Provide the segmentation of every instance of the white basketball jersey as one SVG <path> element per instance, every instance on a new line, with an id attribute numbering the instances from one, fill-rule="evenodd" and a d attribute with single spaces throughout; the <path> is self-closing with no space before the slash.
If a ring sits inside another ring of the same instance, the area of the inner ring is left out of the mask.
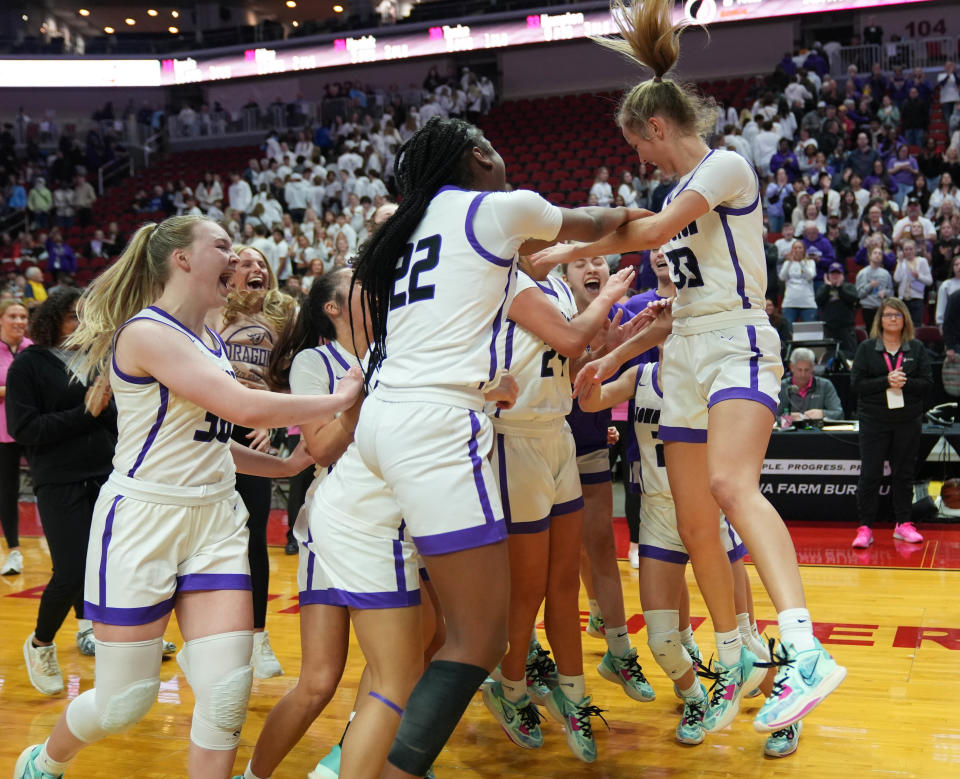
<path id="1" fill-rule="evenodd" d="M 746 311 L 764 313 L 766 280 L 766 260 L 763 246 L 762 219 L 758 182 L 755 172 L 739 154 L 725 150 L 711 150 L 692 171 L 681 179 L 666 200 L 665 206 L 686 190 L 696 191 L 705 198 L 711 210 L 687 226 L 664 245 L 672 278 L 677 288 L 677 296 L 672 313 L 676 319 L 732 312 L 740 319 Z"/>
<path id="2" fill-rule="evenodd" d="M 659 363 L 653 362 L 639 365 L 636 384 L 633 421 L 635 434 L 639 450 L 639 483 L 644 497 L 672 500 L 672 496 L 665 466 L 663 446 L 658 437 L 660 417 L 663 404 L 662 388 L 659 382 Z"/>
<path id="3" fill-rule="evenodd" d="M 488 404 L 487 413 L 498 419 L 506 421 L 545 421 L 566 416 L 572 410 L 572 394 L 568 359 L 559 354 L 535 335 L 509 319 L 506 328 L 505 358 L 504 369 L 516 379 L 520 389 L 516 404 L 509 410 L 496 409 L 495 404 Z M 560 311 L 569 322 L 578 312 L 571 292 L 563 281 L 555 277 L 549 277 L 543 282 L 538 282 L 521 271 L 518 275 L 517 294 L 529 289 L 539 289 Z"/>
<path id="4" fill-rule="evenodd" d="M 232 424 L 176 395 L 152 377 L 134 377 L 122 373 L 113 358 L 110 381 L 118 412 L 118 440 L 113 461 L 114 469 L 122 475 L 150 482 L 182 486 L 198 486 L 222 482 L 235 476 L 235 467 L 229 448 Z M 222 340 L 213 330 L 206 329 L 217 346 L 214 350 L 168 313 L 151 306 L 140 311 L 119 329 L 134 321 L 145 319 L 161 323 L 181 333 L 193 343 L 197 350 L 231 377 L 235 377 Z"/>
<path id="5" fill-rule="evenodd" d="M 554 239 L 562 223 L 562 212 L 532 191 L 476 192 L 449 186 L 439 189 L 398 262 L 387 322 L 386 348 L 375 391 L 387 393 L 408 391 L 420 400 L 434 399 L 482 408 L 481 392 L 496 385 L 505 362 L 506 316 L 515 291 L 517 249 L 527 238 Z"/>
<path id="6" fill-rule="evenodd" d="M 289 378 L 291 392 L 296 395 L 332 395 L 341 380 L 352 366 L 363 367 L 360 360 L 335 340 L 324 345 L 298 353 L 292 361 Z M 326 468 L 317 468 L 312 489 L 333 469 L 333 465 Z"/>

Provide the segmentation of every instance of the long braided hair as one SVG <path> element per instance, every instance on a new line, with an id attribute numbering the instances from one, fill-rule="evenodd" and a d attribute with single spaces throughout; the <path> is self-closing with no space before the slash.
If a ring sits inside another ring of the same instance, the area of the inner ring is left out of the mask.
<path id="1" fill-rule="evenodd" d="M 493 149 L 477 127 L 462 120 L 433 117 L 401 147 L 395 159 L 394 172 L 401 200 L 397 210 L 362 248 L 356 261 L 352 284 L 360 284 L 364 319 L 369 318 L 372 334 L 369 362 L 365 378 L 367 383 L 384 360 L 389 304 L 398 263 L 411 236 L 421 221 L 431 200 L 442 186 L 451 185 L 469 188 L 471 183 L 467 152 L 476 146 L 491 154 Z"/>

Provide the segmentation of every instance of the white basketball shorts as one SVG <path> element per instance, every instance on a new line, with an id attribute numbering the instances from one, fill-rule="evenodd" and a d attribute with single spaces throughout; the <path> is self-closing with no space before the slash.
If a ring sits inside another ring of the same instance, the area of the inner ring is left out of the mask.
<path id="1" fill-rule="evenodd" d="M 654 499 L 643 497 L 641 501 L 638 546 L 639 556 L 683 565 L 689 560 L 689 555 L 682 541 L 678 530 L 675 507 L 672 500 Z M 745 546 L 726 518 L 721 518 L 719 529 L 722 544 L 731 562 L 742 559 L 747 553 Z"/>

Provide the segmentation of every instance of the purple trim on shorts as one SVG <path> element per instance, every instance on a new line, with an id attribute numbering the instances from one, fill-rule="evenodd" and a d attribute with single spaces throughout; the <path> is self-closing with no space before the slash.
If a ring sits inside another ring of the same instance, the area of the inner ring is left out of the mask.
<path id="1" fill-rule="evenodd" d="M 430 582 L 430 578 L 428 570 L 424 566 L 418 569 L 419 578 L 424 582 Z"/>
<path id="2" fill-rule="evenodd" d="M 492 523 L 448 532 L 412 538 L 421 556 L 433 556 L 475 548 L 500 542 L 504 540 L 507 534 L 506 525 L 502 519 Z"/>
<path id="3" fill-rule="evenodd" d="M 491 194 L 490 192 L 484 192 L 479 194 L 472 200 L 467 212 L 465 222 L 465 231 L 467 239 L 472 248 L 484 259 L 500 267 L 511 267 L 514 260 L 513 256 L 509 259 L 499 257 L 486 250 L 479 242 L 476 236 L 473 224 L 475 216 L 484 198 Z"/>
<path id="4" fill-rule="evenodd" d="M 747 325 L 747 330 L 748 338 L 752 354 L 750 361 L 750 388 L 756 390 L 759 388 L 758 376 L 759 366 L 759 360 L 762 354 L 757 347 L 756 330 L 753 325 Z"/>
<path id="5" fill-rule="evenodd" d="M 551 517 L 559 516 L 575 512 L 584 508 L 584 501 L 582 495 L 575 499 L 553 505 L 550 514 Z"/>
<path id="6" fill-rule="evenodd" d="M 150 376 L 140 377 L 129 375 L 120 370 L 115 359 L 115 354 L 111 354 L 112 365 L 115 373 L 119 378 L 128 383 L 138 385 L 143 385 L 150 384 L 156 381 L 156 379 Z"/>
<path id="7" fill-rule="evenodd" d="M 101 557 L 98 577 L 99 579 L 99 596 L 100 602 L 105 608 L 107 599 L 106 584 L 106 573 L 108 548 L 112 538 L 112 531 L 116 508 L 123 495 L 117 495 L 112 503 L 105 520 L 105 525 L 101 540 Z"/>
<path id="8" fill-rule="evenodd" d="M 498 459 L 498 485 L 504 517 L 508 533 L 513 533 L 513 528 L 512 515 L 510 506 L 508 486 L 508 479 L 505 460 L 505 438 L 503 434 L 496 434 L 496 443 Z"/>
<path id="9" fill-rule="evenodd" d="M 511 278 L 511 274 L 508 272 L 506 285 L 504 289 L 504 299 L 497 312 L 493 324 L 492 335 L 490 347 L 490 370 L 489 381 L 493 380 L 497 373 L 497 340 L 504 321 L 504 312 L 507 302 Z"/>
<path id="10" fill-rule="evenodd" d="M 735 546 L 734 548 L 727 552 L 728 558 L 731 563 L 736 562 L 744 558 L 748 554 L 748 550 L 742 543 Z"/>
<path id="11" fill-rule="evenodd" d="M 659 383 L 659 371 L 660 363 L 656 363 L 652 370 L 652 388 L 659 398 L 663 399 L 663 394 L 662 389 Z M 638 367 L 638 377 L 639 375 L 639 369 Z"/>
<path id="12" fill-rule="evenodd" d="M 84 616 L 88 619 L 110 625 L 135 626 L 147 624 L 164 616 L 174 609 L 176 595 L 168 599 L 152 606 L 123 608 L 117 607 L 108 607 L 84 601 Z"/>
<path id="13" fill-rule="evenodd" d="M 339 364 L 345 371 L 349 371 L 350 366 L 342 356 L 341 356 L 330 342 L 323 347 Z"/>
<path id="14" fill-rule="evenodd" d="M 161 383 L 158 383 L 160 397 L 160 401 L 156 420 L 150 430 L 143 446 L 134 464 L 127 474 L 128 477 L 133 478 L 155 440 L 164 420 L 168 407 L 169 391 L 167 387 Z"/>
<path id="15" fill-rule="evenodd" d="M 601 483 L 612 482 L 612 477 L 609 470 L 605 470 L 601 472 L 581 473 L 579 475 L 581 484 L 599 484 Z"/>
<path id="16" fill-rule="evenodd" d="M 401 608 L 420 605 L 420 588 L 402 592 L 393 591 L 389 592 L 355 593 L 333 588 L 323 590 L 301 591 L 298 596 L 300 605 L 323 605 L 361 609 Z"/>
<path id="17" fill-rule="evenodd" d="M 397 588 L 398 593 L 406 591 L 406 584 L 404 568 L 403 547 L 401 540 L 392 540 Z M 402 529 L 399 534 L 402 536 Z"/>
<path id="18" fill-rule="evenodd" d="M 639 556 L 651 559 L 659 560 L 670 563 L 679 564 L 686 564 L 689 559 L 689 554 L 675 550 L 671 550 L 644 544 L 638 545 L 638 552 Z"/>
<path id="19" fill-rule="evenodd" d="M 222 341 L 210 328 L 205 326 L 206 330 L 213 335 L 218 345 L 216 352 L 203 341 L 202 338 L 184 325 L 169 313 L 155 306 L 148 306 L 148 309 L 162 316 L 177 325 L 182 331 L 198 341 L 201 344 L 214 356 L 219 357 L 223 354 Z"/>
<path id="20" fill-rule="evenodd" d="M 666 426 L 660 425 L 657 438 L 661 441 L 673 441 L 700 444 L 707 442 L 707 430 L 694 428 Z"/>
<path id="21" fill-rule="evenodd" d="M 381 702 L 396 713 L 401 717 L 403 716 L 403 709 L 385 697 L 373 691 L 369 691 L 368 695 Z"/>
<path id="22" fill-rule="evenodd" d="M 498 521 L 494 516 L 483 477 L 482 460 L 478 453 L 477 435 L 481 428 L 479 420 L 473 411 L 468 411 L 471 427 L 471 435 L 467 445 L 471 462 L 473 466 L 473 475 L 481 506 L 487 526 Z"/>
<path id="23" fill-rule="evenodd" d="M 515 523 L 507 527 L 507 531 L 508 535 L 524 535 L 540 533 L 550 529 L 551 516 L 549 515 L 536 521 Z"/>
<path id="24" fill-rule="evenodd" d="M 725 213 L 721 212 L 719 214 L 728 249 L 733 265 L 737 282 L 737 293 L 742 302 L 742 307 L 744 310 L 751 309 L 750 303 L 745 291 L 745 284 L 744 275 L 738 259 L 736 247 L 731 230 L 727 221 L 727 217 Z"/>
<path id="25" fill-rule="evenodd" d="M 315 554 L 310 550 L 309 545 L 313 543 L 312 532 L 308 527 L 308 535 L 307 544 L 303 546 L 308 555 L 307 566 L 307 576 L 306 589 L 309 591 L 313 589 L 314 568 L 316 559 Z"/>
<path id="26" fill-rule="evenodd" d="M 177 577 L 177 592 L 221 590 L 252 590 L 250 574 L 227 574 L 205 573 L 195 573 Z"/>
<path id="27" fill-rule="evenodd" d="M 744 388 L 733 387 L 721 390 L 710 396 L 708 403 L 708 409 L 722 401 L 736 399 L 741 399 L 754 401 L 760 403 L 769 409 L 776 416 L 778 406 L 778 402 L 759 390 Z M 660 438 L 663 440 L 674 440 L 672 439 L 663 439 L 663 427 L 660 428 L 661 433 Z"/>

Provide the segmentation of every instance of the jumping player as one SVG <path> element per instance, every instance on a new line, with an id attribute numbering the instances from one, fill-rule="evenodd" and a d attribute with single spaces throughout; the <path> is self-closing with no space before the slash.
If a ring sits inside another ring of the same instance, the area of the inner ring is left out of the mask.
<path id="1" fill-rule="evenodd" d="M 490 422 L 482 412 L 485 398 L 509 406 L 516 397 L 516 385 L 499 390 L 505 356 L 506 314 L 514 295 L 517 250 L 530 238 L 547 242 L 590 235 L 592 241 L 616 229 L 631 216 L 627 209 L 559 209 L 530 191 L 507 192 L 503 161 L 477 128 L 461 120 L 433 118 L 400 149 L 394 167 L 403 198 L 397 211 L 360 251 L 355 276 L 373 329 L 367 379 L 370 392 L 361 409 L 354 442 L 316 492 L 311 508 L 335 522 L 401 545 L 411 538 L 423 558 L 444 608 L 448 639 L 407 700 L 386 700 L 374 686 L 371 693 L 400 726 L 382 775 L 423 777 L 453 731 L 471 697 L 506 651 L 509 567 L 502 507 L 487 457 L 494 443 Z M 392 548 L 380 559 L 372 550 L 361 566 L 364 573 L 398 570 Z M 396 507 L 394 512 L 367 513 L 363 506 L 387 491 Z M 328 561 L 345 582 L 357 577 L 357 559 Z"/>
<path id="2" fill-rule="evenodd" d="M 737 153 L 707 148 L 702 136 L 713 124 L 713 111 L 699 98 L 666 76 L 679 55 L 678 29 L 671 24 L 672 0 L 654 0 L 626 7 L 621 0 L 614 0 L 614 14 L 625 40 L 608 42 L 654 71 L 654 78 L 635 86 L 624 98 L 616 116 L 624 136 L 641 159 L 680 179 L 660 212 L 634 221 L 606 240 L 584 247 L 552 247 L 546 256 L 550 263 L 569 262 L 576 257 L 665 246 L 678 292 L 663 365 L 664 405 L 660 433 L 681 533 L 713 621 L 718 647 L 717 669 L 724 693 L 712 700 L 703 720 L 707 731 L 725 726 L 735 715 L 756 658 L 742 646 L 736 623 L 732 572 L 714 528 L 718 504 L 752 552 L 762 579 L 777 609 L 781 640 L 777 661 L 781 665 L 770 696 L 754 720 L 755 729 L 775 732 L 805 716 L 841 683 L 846 673 L 814 638 L 793 545 L 781 518 L 759 491 L 760 470 L 772 428 L 782 368 L 779 339 L 764 313 L 765 270 L 759 188 L 755 172 Z M 598 381 L 611 376 L 620 363 L 652 345 L 649 334 L 642 334 L 580 373 L 579 381 Z"/>
<path id="3" fill-rule="evenodd" d="M 273 477 L 292 475 L 305 467 L 310 458 L 301 452 L 285 461 L 229 442 L 232 423 L 255 427 L 281 426 L 328 418 L 352 404 L 360 387 L 360 372 L 354 370 L 334 395 L 321 398 L 266 394 L 245 388 L 235 380 L 222 340 L 202 324 L 209 310 L 224 305 L 236 260 L 228 234 L 213 221 L 196 216 L 178 216 L 139 228 L 116 263 L 91 284 L 79 303 L 80 325 L 66 345 L 79 351 L 75 369 L 80 377 L 107 370 L 118 411 L 118 437 L 113 472 L 102 489 L 94 511 L 87 558 L 84 613 L 93 620 L 96 643 L 96 686 L 72 700 L 45 743 L 27 748 L 17 760 L 16 779 L 59 777 L 82 747 L 130 727 L 147 714 L 160 687 L 161 636 L 174 607 L 186 642 L 178 658 L 196 697 L 188 761 L 190 777 L 222 779 L 229 776 L 246 713 L 251 683 L 252 624 L 245 509 L 234 488 L 235 470 Z"/>

